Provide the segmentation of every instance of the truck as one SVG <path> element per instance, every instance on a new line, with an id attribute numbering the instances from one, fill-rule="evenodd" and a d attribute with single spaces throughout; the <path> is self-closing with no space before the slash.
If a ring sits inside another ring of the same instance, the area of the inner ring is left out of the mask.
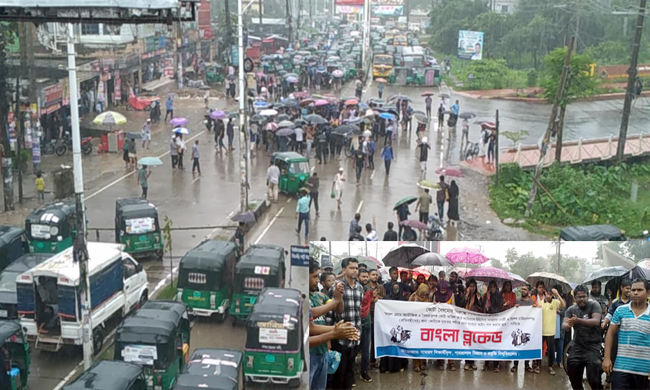
<path id="1" fill-rule="evenodd" d="M 16 282 L 18 301 L 17 308 L 22 326 L 26 333 L 28 340 L 33 341 L 36 349 L 57 352 L 65 345 L 81 346 L 83 342 L 83 328 L 81 308 L 82 300 L 82 284 L 79 265 L 71 247 L 16 277 Z M 89 242 L 87 246 L 88 257 L 87 268 L 90 290 L 92 334 L 93 351 L 97 354 L 101 350 L 105 336 L 125 317 L 148 299 L 148 287 L 147 276 L 141 265 L 125 252 L 122 244 L 116 244 Z"/>

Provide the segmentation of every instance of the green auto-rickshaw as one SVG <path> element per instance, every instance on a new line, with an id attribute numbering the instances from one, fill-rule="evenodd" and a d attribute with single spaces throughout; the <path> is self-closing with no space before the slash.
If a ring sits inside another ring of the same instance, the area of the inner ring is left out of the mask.
<path id="1" fill-rule="evenodd" d="M 122 198 L 115 201 L 115 241 L 125 245 L 125 252 L 138 259 L 150 257 L 154 257 L 157 259 L 162 259 L 163 251 L 163 245 L 159 223 L 157 208 L 146 200 L 141 198 Z"/>
<path id="2" fill-rule="evenodd" d="M 196 389 L 217 390 L 243 390 L 245 381 L 243 377 L 242 364 L 243 355 L 241 351 L 226 349 L 214 349 L 203 348 L 195 350 L 190 358 L 186 368 L 179 377 L 174 390 L 192 390 Z"/>
<path id="3" fill-rule="evenodd" d="M 224 320 L 230 305 L 232 279 L 237 258 L 237 245 L 230 241 L 223 241 L 207 240 L 185 254 L 180 261 L 177 292 L 177 299 L 183 302 L 192 309 L 192 314 L 200 316 L 210 316 L 217 313 L 220 319 Z"/>
<path id="4" fill-rule="evenodd" d="M 190 323 L 188 318 L 186 305 L 182 302 L 158 300 L 148 301 L 130 316 L 124 319 L 117 329 L 115 337 L 115 346 L 114 359 L 137 364 L 143 367 L 148 390 L 172 390 L 179 374 L 185 367 L 189 355 L 190 333 Z"/>
<path id="5" fill-rule="evenodd" d="M 44 205 L 37 209 L 27 216 L 25 224 L 25 229 L 29 245 L 29 249 L 30 253 L 58 253 L 72 246 L 74 237 L 76 235 L 75 202 L 57 202 Z"/>
<path id="6" fill-rule="evenodd" d="M 247 380 L 259 383 L 267 383 L 284 384 L 290 387 L 296 387 L 300 385 L 300 379 L 304 366 L 302 318 L 302 299 L 300 291 L 293 289 L 266 288 L 260 294 L 246 323 L 247 329 L 247 336 L 244 354 L 245 367 L 244 374 Z"/>
<path id="7" fill-rule="evenodd" d="M 259 293 L 266 287 L 283 287 L 285 276 L 285 251 L 283 247 L 272 245 L 252 245 L 243 255 L 237 264 L 235 270 L 232 303 L 230 309 L 230 315 L 234 317 L 234 321 L 242 321 L 246 319 L 251 311 Z"/>
<path id="8" fill-rule="evenodd" d="M 0 360 L 3 364 L 2 369 L 7 361 L 11 370 L 0 373 L 0 375 L 9 375 L 0 379 L 0 386 L 5 381 L 10 384 L 9 390 L 20 390 L 27 389 L 27 383 L 30 367 L 30 352 L 28 343 L 18 320 L 0 320 Z M 4 355 L 8 353 L 9 356 Z"/>
<path id="9" fill-rule="evenodd" d="M 0 225 L 0 272 L 13 262 L 25 254 L 25 230 L 17 227 Z"/>
<path id="10" fill-rule="evenodd" d="M 207 84 L 223 84 L 225 79 L 223 69 L 224 69 L 222 65 L 215 63 L 209 63 L 205 65 L 206 78 Z"/>
<path id="11" fill-rule="evenodd" d="M 73 382 L 63 388 L 63 390 L 85 390 L 90 389 L 113 390 L 147 390 L 146 381 L 142 367 L 136 364 L 119 361 L 100 360 L 81 375 Z"/>
<path id="12" fill-rule="evenodd" d="M 310 174 L 310 168 L 309 159 L 295 152 L 275 152 L 272 158 L 274 163 L 279 167 L 281 173 L 278 187 L 280 191 L 289 195 L 296 194 L 303 187 Z"/>

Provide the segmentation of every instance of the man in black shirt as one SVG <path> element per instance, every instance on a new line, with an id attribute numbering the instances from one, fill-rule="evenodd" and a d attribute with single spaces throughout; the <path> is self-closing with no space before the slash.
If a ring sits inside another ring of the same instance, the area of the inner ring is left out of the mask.
<path id="1" fill-rule="evenodd" d="M 602 342 L 602 337 L 600 328 L 602 315 L 602 310 L 599 303 L 589 299 L 589 295 L 586 287 L 580 285 L 575 288 L 573 293 L 576 304 L 566 310 L 561 330 L 567 331 L 574 327 L 575 340 L 567 360 L 567 370 L 573 390 L 580 390 L 584 388 L 582 382 L 584 369 L 587 368 L 587 378 L 592 390 L 603 389 L 601 378 L 602 370 L 600 353 Z"/>
<path id="2" fill-rule="evenodd" d="M 388 222 L 388 229 L 385 233 L 383 239 L 383 241 L 398 241 L 398 237 L 397 233 L 393 229 L 394 225 L 392 222 Z"/>
<path id="3" fill-rule="evenodd" d="M 355 233 L 353 234 L 349 237 L 349 241 L 365 241 L 365 238 L 361 235 L 362 227 L 357 225 L 355 228 Z"/>
<path id="4" fill-rule="evenodd" d="M 360 180 L 361 176 L 365 163 L 365 156 L 361 147 L 360 147 L 355 151 L 356 173 L 357 185 L 360 185 Z"/>

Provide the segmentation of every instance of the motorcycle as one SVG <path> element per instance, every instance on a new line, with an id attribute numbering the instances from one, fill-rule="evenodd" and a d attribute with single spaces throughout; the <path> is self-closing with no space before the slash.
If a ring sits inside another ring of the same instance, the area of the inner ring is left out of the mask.
<path id="1" fill-rule="evenodd" d="M 429 216 L 428 224 L 428 228 L 425 233 L 426 235 L 427 241 L 440 241 L 444 240 L 445 236 L 445 231 L 440 220 L 437 215 Z"/>
<path id="2" fill-rule="evenodd" d="M 48 142 L 44 143 L 41 140 L 41 147 L 40 147 L 42 155 L 51 155 L 55 154 L 55 151 L 58 143 L 57 140 L 52 139 Z"/>
<path id="3" fill-rule="evenodd" d="M 63 138 L 59 141 L 55 147 L 55 152 L 58 156 L 62 156 L 66 153 L 68 149 L 73 150 L 72 142 L 72 138 L 70 132 L 66 131 L 63 136 Z M 92 153 L 93 148 L 92 141 L 92 137 L 85 137 L 81 139 L 81 151 L 83 155 L 88 155 Z"/>

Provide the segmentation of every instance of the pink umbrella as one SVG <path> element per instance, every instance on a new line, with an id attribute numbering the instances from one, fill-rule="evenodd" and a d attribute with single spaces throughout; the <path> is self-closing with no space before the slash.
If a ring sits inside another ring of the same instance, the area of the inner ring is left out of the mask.
<path id="1" fill-rule="evenodd" d="M 470 248 L 465 247 L 461 248 L 453 248 L 450 252 L 446 254 L 447 259 L 451 260 L 455 264 L 459 263 L 472 264 L 482 264 L 490 260 L 489 258 L 482 254 L 479 249 L 474 248 Z"/>
<path id="2" fill-rule="evenodd" d="M 220 110 L 215 110 L 210 113 L 210 117 L 213 119 L 224 119 L 228 116 L 227 115 L 224 111 Z"/>
<path id="3" fill-rule="evenodd" d="M 412 228 L 417 229 L 423 230 L 428 228 L 429 227 L 425 224 L 419 221 L 415 220 L 406 220 L 399 223 L 403 226 L 408 226 Z"/>
<path id="4" fill-rule="evenodd" d="M 278 124 L 274 122 L 270 122 L 265 126 L 265 130 L 269 131 L 273 131 L 277 130 L 278 126 Z"/>
<path id="5" fill-rule="evenodd" d="M 293 93 L 294 97 L 299 98 L 307 98 L 311 95 L 310 94 L 308 91 L 303 91 L 301 92 L 295 92 Z"/>
<path id="6" fill-rule="evenodd" d="M 450 275 L 452 272 L 456 272 L 460 278 L 464 278 L 466 273 L 469 271 L 465 268 L 456 267 L 450 271 Z"/>
<path id="7" fill-rule="evenodd" d="M 326 100 L 324 99 L 320 99 L 316 101 L 315 100 L 314 105 L 318 107 L 319 106 L 324 106 L 329 104 L 330 103 Z"/>
<path id="8" fill-rule="evenodd" d="M 359 103 L 359 101 L 355 99 L 349 99 L 345 101 L 345 104 L 348 105 L 355 105 Z"/>
<path id="9" fill-rule="evenodd" d="M 466 279 L 473 278 L 477 280 L 488 282 L 493 279 L 510 280 L 514 280 L 507 271 L 500 269 L 487 266 L 489 267 L 483 267 L 472 269 L 464 275 Z"/>
<path id="10" fill-rule="evenodd" d="M 458 168 L 450 167 L 441 167 L 436 170 L 435 173 L 441 175 L 455 177 L 464 177 L 464 175 L 462 171 Z"/>

